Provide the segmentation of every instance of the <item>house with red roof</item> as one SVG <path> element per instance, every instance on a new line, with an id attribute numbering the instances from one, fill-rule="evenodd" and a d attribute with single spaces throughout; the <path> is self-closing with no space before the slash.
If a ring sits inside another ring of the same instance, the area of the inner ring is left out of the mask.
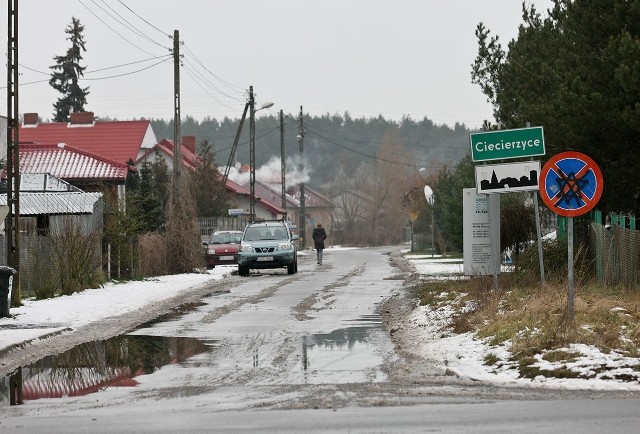
<path id="1" fill-rule="evenodd" d="M 48 173 L 84 191 L 95 191 L 102 192 L 116 198 L 120 209 L 124 211 L 125 195 L 125 183 L 130 172 L 136 171 L 135 167 L 104 158 L 63 143 L 57 144 L 45 144 L 21 143 L 19 150 L 20 154 L 19 165 L 21 174 Z M 3 172 L 2 177 L 7 177 Z"/>
<path id="2" fill-rule="evenodd" d="M 174 141 L 164 139 L 158 143 L 149 120 L 121 121 L 105 121 L 97 120 L 92 112 L 79 112 L 70 114 L 70 122 L 57 122 L 39 123 L 38 113 L 25 113 L 19 132 L 20 146 L 20 170 L 25 173 L 48 172 L 87 191 L 95 191 L 97 185 L 109 185 L 116 189 L 121 204 L 125 195 L 124 187 L 127 175 L 133 170 L 137 170 L 146 162 L 151 162 L 158 158 L 164 159 L 170 171 L 173 167 L 174 155 Z M 193 171 L 197 165 L 196 136 L 183 136 L 180 149 L 181 157 L 184 167 Z M 249 205 L 249 193 L 247 189 L 229 180 L 225 186 L 226 190 L 233 195 L 233 208 L 242 208 L 248 215 Z M 281 217 L 285 212 L 274 201 L 256 199 L 256 214 L 258 218 L 271 219 Z M 135 166 L 127 165 L 131 160 Z"/>
<path id="3" fill-rule="evenodd" d="M 163 159 L 169 168 L 173 168 L 173 163 L 175 154 L 173 141 L 164 139 L 146 151 L 133 162 L 139 170 L 145 162 L 151 163 L 157 158 Z M 180 152 L 184 167 L 193 171 L 196 167 L 198 156 L 196 150 L 196 136 L 183 136 L 181 145 Z"/>
<path id="4" fill-rule="evenodd" d="M 257 180 L 255 186 L 256 195 L 262 202 L 278 203 L 283 213 L 286 213 L 288 219 L 292 222 L 300 229 L 301 225 L 300 216 L 302 208 L 301 203 L 300 184 L 295 184 L 286 188 L 285 199 L 285 208 L 282 207 L 282 188 L 281 183 L 264 183 Z M 334 207 L 332 202 L 315 189 L 305 185 L 305 234 L 307 238 L 305 245 L 310 245 L 311 235 L 313 229 L 317 223 L 321 223 L 328 229 L 331 225 Z"/>
<path id="5" fill-rule="evenodd" d="M 259 193 L 260 191 L 259 183 L 256 181 L 255 198 L 255 211 L 257 220 L 267 220 L 280 219 L 286 216 L 286 210 L 283 208 L 269 197 L 261 197 Z M 232 193 L 235 199 L 235 206 L 239 209 L 243 209 L 243 214 L 249 216 L 250 214 L 250 189 L 231 180 L 227 180 L 226 187 L 228 192 Z"/>
<path id="6" fill-rule="evenodd" d="M 59 122 L 39 123 L 37 113 L 24 113 L 24 121 L 19 128 L 19 139 L 21 143 L 35 143 L 45 145 L 55 145 L 63 143 L 74 148 L 117 163 L 126 164 L 130 161 L 135 161 L 149 149 L 156 145 L 157 141 L 149 120 L 119 121 L 102 121 L 96 120 L 92 112 L 71 113 L 70 122 Z"/>

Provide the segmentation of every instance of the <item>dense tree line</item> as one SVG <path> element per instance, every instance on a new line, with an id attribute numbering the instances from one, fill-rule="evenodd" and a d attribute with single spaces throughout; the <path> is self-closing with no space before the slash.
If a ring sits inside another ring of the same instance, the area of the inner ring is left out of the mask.
<path id="1" fill-rule="evenodd" d="M 380 245 L 397 243 L 406 238 L 403 229 L 409 226 L 409 218 L 401 203 L 402 195 L 415 184 L 424 184 L 426 180 L 416 176 L 423 166 L 432 177 L 444 168 L 452 167 L 468 152 L 470 131 L 460 123 L 451 128 L 445 125 L 437 125 L 426 118 L 419 122 L 405 116 L 400 122 L 387 120 L 382 117 L 354 119 L 346 115 L 304 116 L 304 152 L 307 178 L 305 182 L 328 197 L 335 206 L 332 227 L 332 242 L 351 245 Z M 221 166 L 226 164 L 239 121 L 226 118 L 220 122 L 214 119 L 205 119 L 202 123 L 188 117 L 181 125 L 182 135 L 193 135 L 207 143 L 215 155 L 215 163 Z M 277 158 L 274 176 L 279 180 L 281 146 L 278 121 L 273 115 L 256 119 L 256 164 L 258 168 Z M 285 157 L 294 158 L 286 163 L 297 166 L 300 153 L 298 139 L 298 119 L 288 114 L 285 129 Z M 248 130 L 244 127 L 235 160 L 242 164 L 249 163 Z M 152 125 L 158 139 L 173 135 L 173 123 L 161 120 L 153 120 Z M 288 177 L 287 182 L 300 182 Z"/>
<path id="2" fill-rule="evenodd" d="M 517 38 L 509 42 L 507 52 L 483 24 L 479 24 L 476 31 L 479 45 L 478 55 L 472 67 L 472 77 L 493 105 L 496 124 L 486 128 L 520 128 L 527 124 L 543 126 L 547 145 L 547 158 L 562 151 L 573 150 L 583 152 L 595 160 L 603 172 L 604 192 L 598 207 L 605 212 L 633 212 L 637 214 L 640 210 L 640 158 L 636 158 L 640 140 L 640 14 L 640 2 L 625 0 L 554 0 L 548 16 L 544 16 L 532 6 L 526 7 L 523 3 L 523 20 Z"/>
<path id="3" fill-rule="evenodd" d="M 304 154 L 311 185 L 317 188 L 334 179 L 338 172 L 338 162 L 354 171 L 362 165 L 372 168 L 378 160 L 404 159 L 412 162 L 398 166 L 403 170 L 408 166 L 414 168 L 427 167 L 436 172 L 446 166 L 451 167 L 465 155 L 469 147 L 469 130 L 464 124 L 457 124 L 452 128 L 446 125 L 437 125 L 426 118 L 419 121 L 406 117 L 399 121 L 388 120 L 381 116 L 373 118 L 353 118 L 347 113 L 340 115 L 304 116 Z M 187 116 L 181 124 L 182 135 L 191 135 L 212 145 L 216 155 L 216 164 L 221 165 L 226 164 L 240 120 L 226 118 L 220 121 L 211 117 L 200 121 Z M 280 137 L 278 116 L 272 115 L 256 118 L 256 164 L 259 168 L 274 157 L 280 157 Z M 296 137 L 298 133 L 298 118 L 290 114 L 285 116 L 285 156 L 298 157 L 300 150 Z M 248 123 L 245 123 L 236 154 L 236 159 L 243 164 L 249 162 L 249 138 Z M 159 141 L 164 138 L 173 139 L 173 121 L 154 119 L 151 124 Z M 394 138 L 392 143 L 385 143 L 384 138 L 392 134 Z M 384 144 L 387 148 L 384 155 L 379 153 Z"/>
<path id="4" fill-rule="evenodd" d="M 637 215 L 640 207 L 640 159 L 634 157 L 640 141 L 640 62 L 640 3 L 621 0 L 554 0 L 554 4 L 545 17 L 532 6 L 523 5 L 523 19 L 517 38 L 509 42 L 505 51 L 499 40 L 481 23 L 477 26 L 478 53 L 471 70 L 472 81 L 479 85 L 494 109 L 495 123 L 485 122 L 484 130 L 520 128 L 530 125 L 544 127 L 547 154 L 542 160 L 564 151 L 573 150 L 583 152 L 595 160 L 603 172 L 604 192 L 597 208 L 605 212 L 629 212 Z M 462 242 L 462 188 L 474 186 L 473 164 L 468 156 L 453 167 L 439 172 L 435 193 L 438 227 L 446 239 L 459 248 Z M 503 248 L 531 238 L 536 227 L 530 218 L 519 228 L 504 225 L 508 218 L 502 218 Z M 530 216 L 532 211 L 526 197 L 509 195 L 503 199 L 502 215 Z"/>

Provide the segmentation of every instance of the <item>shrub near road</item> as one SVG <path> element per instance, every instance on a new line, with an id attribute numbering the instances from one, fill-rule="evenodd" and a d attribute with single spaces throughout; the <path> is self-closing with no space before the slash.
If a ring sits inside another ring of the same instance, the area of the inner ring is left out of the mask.
<path id="1" fill-rule="evenodd" d="M 430 282 L 421 286 L 419 292 L 420 302 L 434 311 L 446 309 L 454 312 L 449 323 L 450 331 L 457 334 L 471 332 L 489 345 L 483 361 L 491 371 L 516 370 L 519 378 L 531 378 L 552 377 L 556 378 L 609 379 L 639 383 L 640 363 L 638 359 L 640 344 L 640 291 L 617 288 L 606 288 L 593 284 L 575 287 L 575 316 L 573 321 L 568 320 L 567 283 L 560 280 L 547 283 L 543 289 L 534 277 L 527 278 L 520 274 L 507 273 L 500 276 L 499 289 L 493 289 L 493 277 L 478 277 L 468 280 Z M 608 356 L 598 363 L 593 360 L 593 353 L 600 353 Z"/>

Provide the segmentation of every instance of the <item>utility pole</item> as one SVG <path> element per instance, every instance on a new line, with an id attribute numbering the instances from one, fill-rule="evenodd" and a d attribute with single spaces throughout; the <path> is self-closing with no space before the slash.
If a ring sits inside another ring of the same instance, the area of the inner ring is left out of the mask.
<path id="1" fill-rule="evenodd" d="M 255 163 L 256 165 L 255 156 L 255 101 L 253 91 L 253 86 L 250 86 L 249 91 L 250 124 L 250 196 L 250 214 L 249 218 L 251 222 L 255 221 Z"/>
<path id="2" fill-rule="evenodd" d="M 280 110 L 279 114 L 280 126 L 280 135 L 281 157 L 281 205 L 284 210 L 286 210 L 286 186 L 285 179 L 286 175 L 285 168 L 285 158 L 284 135 L 284 121 L 283 110 Z"/>
<path id="3" fill-rule="evenodd" d="M 178 193 L 179 177 L 181 169 L 181 148 L 180 143 L 181 139 L 180 134 L 180 124 L 181 120 L 180 109 L 180 64 L 179 41 L 179 31 L 174 29 L 173 44 L 174 76 L 174 144 L 173 171 L 174 175 L 173 186 L 174 199 L 178 198 Z"/>
<path id="4" fill-rule="evenodd" d="M 7 60 L 7 198 L 7 204 L 9 208 L 9 214 L 6 220 L 7 264 L 15 270 L 11 294 L 11 304 L 18 307 L 21 303 L 20 266 L 20 239 L 19 220 L 20 216 L 19 197 L 20 182 L 19 159 L 19 103 L 18 42 L 18 0 L 8 0 L 8 37 Z"/>
<path id="5" fill-rule="evenodd" d="M 256 219 L 255 207 L 256 201 L 255 191 L 256 175 L 256 163 L 255 148 L 256 144 L 255 142 L 256 138 L 255 133 L 255 113 L 260 110 L 272 107 L 275 103 L 271 102 L 264 103 L 259 109 L 255 109 L 255 99 L 253 90 L 253 86 L 250 86 L 249 93 L 249 101 L 248 103 L 250 111 L 250 190 L 250 221 L 255 221 Z"/>
<path id="6" fill-rule="evenodd" d="M 239 140 L 249 107 L 249 102 L 247 102 L 244 109 L 235 137 L 224 173 L 221 182 L 220 188 L 216 198 L 221 198 L 225 190 L 226 183 L 229 175 L 230 169 L 235 159 L 235 154 Z"/>
<path id="7" fill-rule="evenodd" d="M 18 31 L 18 0 L 8 0 L 7 90 L 7 204 L 9 208 L 9 213 L 6 219 L 7 264 L 15 270 L 11 287 L 11 299 L 7 301 L 10 305 L 17 306 L 21 304 L 20 266 L 20 238 L 19 221 L 20 215 L 19 198 L 20 182 L 19 159 L 19 110 Z M 15 374 L 10 377 L 10 405 L 23 404 L 22 368 L 19 368 Z"/>
<path id="8" fill-rule="evenodd" d="M 299 124 L 299 131 L 297 137 L 299 143 L 300 155 L 300 174 L 301 178 L 300 187 L 300 214 L 299 218 L 300 224 L 300 247 L 303 251 L 305 249 L 306 241 L 305 237 L 306 235 L 306 221 L 305 198 L 305 192 L 304 175 L 305 171 L 304 156 L 304 137 L 303 112 L 303 107 L 300 105 Z"/>

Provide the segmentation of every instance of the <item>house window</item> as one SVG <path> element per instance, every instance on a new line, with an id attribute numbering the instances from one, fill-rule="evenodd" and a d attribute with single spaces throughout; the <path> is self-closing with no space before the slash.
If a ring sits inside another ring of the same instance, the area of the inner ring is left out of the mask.
<path id="1" fill-rule="evenodd" d="M 49 234 L 49 215 L 38 215 L 37 218 L 37 235 L 40 236 L 45 236 Z"/>

